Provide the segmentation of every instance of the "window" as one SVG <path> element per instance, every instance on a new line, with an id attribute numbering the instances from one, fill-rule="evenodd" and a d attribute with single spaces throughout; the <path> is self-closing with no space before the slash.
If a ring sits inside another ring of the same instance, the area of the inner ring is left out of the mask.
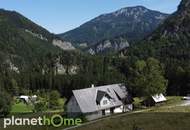
<path id="1" fill-rule="evenodd" d="M 107 104 L 107 100 L 103 100 L 103 105 L 106 105 Z"/>

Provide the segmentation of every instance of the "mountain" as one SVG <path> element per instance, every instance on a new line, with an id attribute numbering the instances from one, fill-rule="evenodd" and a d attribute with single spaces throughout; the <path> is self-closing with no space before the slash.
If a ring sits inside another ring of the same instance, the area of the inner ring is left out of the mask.
<path id="1" fill-rule="evenodd" d="M 37 58 L 44 55 L 48 53 L 61 51 L 62 50 L 71 50 L 75 48 L 68 42 L 66 42 L 62 40 L 42 27 L 36 24 L 30 20 L 18 13 L 14 11 L 9 11 L 2 9 L 0 9 L 0 61 L 8 61 L 18 59 L 16 60 L 28 61 L 35 57 L 36 58 Z"/>
<path id="2" fill-rule="evenodd" d="M 169 37 L 179 41 L 180 43 L 180 40 L 186 38 L 188 40 L 189 40 L 190 32 L 190 23 L 189 25 L 190 19 L 190 1 L 188 0 L 182 0 L 181 4 L 178 6 L 178 10 L 167 19 L 162 26 L 160 26 L 151 36 L 150 34 L 149 40 L 156 40 L 162 38 L 169 38 Z"/>
<path id="3" fill-rule="evenodd" d="M 135 6 L 137 7 L 131 7 L 123 8 L 119 10 L 112 13 L 104 14 L 97 17 L 75 29 L 59 35 L 62 38 L 71 42 L 76 46 L 83 47 L 88 47 L 102 41 L 103 40 L 108 40 L 125 34 L 125 39 L 126 37 L 129 42 L 130 43 L 139 40 L 143 38 L 157 28 L 159 24 L 163 22 L 163 20 L 169 15 L 156 11 L 150 10 L 144 7 L 140 6 Z"/>
<path id="4" fill-rule="evenodd" d="M 190 91 L 190 23 L 190 0 L 182 0 L 179 6 L 178 5 L 178 10 L 168 17 L 162 25 L 150 35 L 142 41 L 137 44 L 135 44 L 121 51 L 121 55 L 127 57 L 128 61 L 134 62 L 136 60 L 142 60 L 146 59 L 150 57 L 153 57 L 159 60 L 165 70 L 164 72 L 166 77 L 168 80 L 167 94 L 170 95 L 187 95 Z"/>
<path id="5" fill-rule="evenodd" d="M 179 6 L 178 5 L 178 10 L 168 17 L 162 25 L 149 36 L 142 41 L 141 43 L 137 44 L 130 48 L 126 49 L 125 48 L 122 52 L 134 55 L 143 57 L 144 56 L 152 56 L 160 58 L 166 62 L 168 60 L 177 62 L 177 61 L 181 64 L 189 64 L 190 58 L 190 7 L 190 1 L 188 0 L 182 0 Z"/>

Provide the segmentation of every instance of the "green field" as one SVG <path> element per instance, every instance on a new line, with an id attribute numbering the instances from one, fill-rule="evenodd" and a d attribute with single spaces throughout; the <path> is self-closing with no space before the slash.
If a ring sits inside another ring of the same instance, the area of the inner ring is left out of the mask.
<path id="1" fill-rule="evenodd" d="M 101 119 L 87 125 L 76 128 L 74 129 L 77 130 L 189 130 L 190 126 L 190 106 L 180 106 L 183 102 L 180 97 L 167 97 L 168 101 L 159 105 L 153 107 L 147 108 L 140 106 L 140 102 L 141 100 L 137 98 L 135 98 L 135 102 L 136 110 L 132 112 L 112 116 Z M 28 127 L 26 126 L 19 127 L 21 126 L 13 126 L 6 129 L 7 130 L 60 130 L 64 128 L 62 127 L 63 128 L 45 127 L 36 127 L 32 126 Z M 16 116 L 19 117 L 37 117 L 41 115 L 48 114 L 46 113 L 36 114 L 30 113 L 28 114 L 21 114 Z M 23 108 L 23 104 L 17 104 L 17 105 L 13 107 L 15 112 L 20 106 L 24 111 L 24 108 L 27 112 L 26 106 L 24 107 Z M 3 122 L 3 119 L 0 119 L 0 130 L 3 130 L 2 126 Z M 55 114 L 52 111 L 51 114 Z"/>
<path id="2" fill-rule="evenodd" d="M 35 107 L 31 104 L 25 104 L 25 103 L 21 101 L 15 100 L 15 103 L 14 101 L 11 109 L 11 114 L 21 114 L 26 113 L 24 114 L 31 113 L 33 112 L 33 107 Z M 54 110 L 50 109 L 48 109 L 44 112 L 64 112 L 64 104 L 66 99 L 65 98 L 61 98 L 57 101 L 59 101 L 60 106 L 61 107 Z"/>
<path id="3" fill-rule="evenodd" d="M 0 122 L 0 130 L 56 130 L 60 129 L 61 128 L 56 128 L 49 126 L 9 126 L 5 129 L 3 127 L 4 121 L 1 117 Z M 32 113 L 28 114 L 24 113 L 26 114 L 14 115 L 15 118 L 36 118 L 41 117 L 47 115 L 45 116 L 50 116 L 54 114 L 63 114 L 61 113 Z M 11 117 L 10 115 L 9 117 Z"/>
<path id="4" fill-rule="evenodd" d="M 60 108 L 54 109 L 56 110 L 48 109 L 46 111 L 39 113 L 33 113 L 33 106 L 30 104 L 28 104 L 28 105 L 21 101 L 19 101 L 15 99 L 12 106 L 10 115 L 7 117 L 11 117 L 13 114 L 15 118 L 33 118 L 37 117 L 38 119 L 39 115 L 41 117 L 45 115 L 50 116 L 48 115 L 58 114 L 63 115 L 64 111 L 64 106 L 65 100 L 64 98 L 60 98 L 59 100 Z M 43 127 L 41 126 L 12 126 L 5 129 L 8 130 L 56 130 L 56 128 L 49 126 L 48 127 L 44 126 Z M 0 130 L 4 130 L 3 126 L 4 122 L 3 124 L 3 120 L 4 119 L 0 118 Z"/>
<path id="5" fill-rule="evenodd" d="M 21 102 L 19 103 L 17 103 L 13 104 L 12 108 L 11 113 L 31 113 L 32 111 L 32 106 L 30 105 L 26 105 L 25 103 Z"/>
<path id="6" fill-rule="evenodd" d="M 153 107 L 147 108 L 140 108 L 142 107 L 140 104 L 141 100 L 137 98 L 135 98 L 135 102 L 134 103 L 136 107 L 135 109 L 137 110 L 136 112 L 128 113 L 121 115 L 115 116 L 98 121 L 95 123 L 80 127 L 75 129 L 76 130 L 189 130 L 190 128 L 190 106 L 180 106 L 184 101 L 181 100 L 181 97 L 167 97 L 167 102 L 158 105 Z"/>
<path id="7" fill-rule="evenodd" d="M 190 113 L 152 113 L 145 112 L 141 113 L 138 113 L 125 115 L 117 117 L 109 118 L 105 119 L 89 125 L 80 127 L 75 129 L 76 130 L 189 130 L 190 128 Z"/>

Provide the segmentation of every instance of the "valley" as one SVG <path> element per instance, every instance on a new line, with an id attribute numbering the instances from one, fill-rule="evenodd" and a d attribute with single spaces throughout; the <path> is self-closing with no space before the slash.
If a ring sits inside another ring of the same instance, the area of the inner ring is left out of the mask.
<path id="1" fill-rule="evenodd" d="M 164 13 L 149 9 L 143 6 L 125 7 L 111 13 L 102 14 L 74 29 L 61 34 L 54 34 L 49 31 L 18 12 L 2 9 L 0 9 L 0 130 L 3 129 L 3 118 L 11 117 L 13 115 L 21 118 L 25 117 L 32 118 L 45 115 L 50 116 L 58 113 L 62 117 L 68 117 L 73 114 L 77 114 L 77 116 L 85 122 L 80 126 L 68 127 L 65 129 L 88 130 L 154 130 L 177 130 L 181 129 L 186 130 L 190 128 L 189 122 L 190 104 L 189 100 L 182 100 L 183 95 L 189 98 L 190 90 L 190 6 L 189 0 L 182 0 L 176 11 L 171 14 Z M 65 127 L 56 128 L 52 126 L 12 126 L 6 130 L 26 130 L 30 129 L 43 130 L 56 130 L 64 129 Z M 98 116 L 99 113 L 102 117 L 89 122 L 87 116 Z M 121 113 L 115 114 L 116 107 Z M 114 115 L 105 116 L 108 112 Z M 130 112 L 125 112 L 127 108 Z"/>

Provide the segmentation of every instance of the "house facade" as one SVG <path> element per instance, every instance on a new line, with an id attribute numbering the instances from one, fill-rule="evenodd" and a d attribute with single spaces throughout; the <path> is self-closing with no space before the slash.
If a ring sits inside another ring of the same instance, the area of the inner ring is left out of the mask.
<path id="1" fill-rule="evenodd" d="M 76 116 L 83 115 L 89 120 L 100 118 L 103 116 L 105 116 L 116 113 L 120 113 L 129 111 L 133 110 L 133 106 L 132 104 L 133 100 L 126 88 L 125 85 L 121 84 L 114 84 L 112 85 L 108 85 L 95 87 L 93 86 L 90 88 L 83 89 L 77 90 L 73 90 L 73 95 L 67 103 L 66 108 L 66 109 L 68 116 Z"/>

